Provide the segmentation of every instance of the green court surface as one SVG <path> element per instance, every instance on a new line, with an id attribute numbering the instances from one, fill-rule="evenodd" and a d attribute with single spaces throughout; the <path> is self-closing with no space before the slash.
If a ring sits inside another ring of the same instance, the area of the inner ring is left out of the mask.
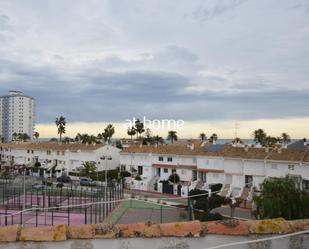
<path id="1" fill-rule="evenodd" d="M 164 210 L 168 210 L 177 209 L 177 208 L 165 206 L 160 204 L 153 203 L 147 202 L 143 200 L 128 200 L 121 202 L 119 205 L 111 214 L 107 219 L 106 222 L 115 223 L 117 223 L 121 217 L 125 214 L 127 210 L 131 208 L 134 209 L 144 209 L 157 210 L 161 210 L 161 208 Z"/>

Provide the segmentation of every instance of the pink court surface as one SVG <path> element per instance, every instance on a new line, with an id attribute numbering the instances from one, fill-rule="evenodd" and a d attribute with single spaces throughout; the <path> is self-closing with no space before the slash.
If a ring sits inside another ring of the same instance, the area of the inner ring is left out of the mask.
<path id="1" fill-rule="evenodd" d="M 25 199 L 24 196 L 13 197 L 0 206 L 0 226 L 19 224 L 21 224 L 23 220 L 26 226 L 43 226 L 63 224 L 81 224 L 97 222 L 102 218 L 102 205 L 92 205 L 86 204 L 91 202 L 91 198 L 77 197 L 55 196 L 32 195 L 27 194 Z M 26 209 L 41 207 L 39 208 L 51 206 L 55 207 L 60 206 L 65 208 L 57 208 L 46 210 L 30 210 L 20 214 L 25 200 L 26 204 Z M 66 206 L 78 205 L 75 207 L 69 209 Z"/>

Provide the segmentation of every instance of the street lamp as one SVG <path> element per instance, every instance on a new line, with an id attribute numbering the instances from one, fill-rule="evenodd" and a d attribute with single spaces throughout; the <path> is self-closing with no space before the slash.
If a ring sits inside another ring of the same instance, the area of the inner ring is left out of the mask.
<path id="1" fill-rule="evenodd" d="M 107 196 L 107 164 L 108 160 L 112 160 L 112 157 L 110 156 L 103 156 L 101 157 L 100 158 L 100 159 L 105 161 L 105 184 L 104 193 L 104 197 L 105 207 L 107 207 L 107 202 L 106 204 Z M 106 215 L 106 211 L 105 209 L 105 213 Z"/>

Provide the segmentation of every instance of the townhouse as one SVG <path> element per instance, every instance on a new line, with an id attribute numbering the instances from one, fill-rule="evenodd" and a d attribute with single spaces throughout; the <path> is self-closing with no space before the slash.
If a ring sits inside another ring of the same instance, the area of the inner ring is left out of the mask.
<path id="1" fill-rule="evenodd" d="M 303 178 L 304 187 L 309 189 L 309 148 L 302 140 L 290 146 L 277 146 L 273 148 L 261 148 L 250 145 L 213 144 L 196 141 L 178 142 L 173 144 L 153 146 L 154 145 L 134 145 L 127 148 L 120 153 L 120 164 L 122 168 L 139 175 L 142 177 L 142 184 L 137 184 L 133 187 L 139 187 L 145 190 L 153 191 L 154 183 L 167 180 L 171 174 L 175 173 L 179 175 L 181 185 L 191 188 L 207 189 L 209 185 L 219 183 L 223 184 L 224 195 L 230 195 L 239 196 L 243 193 L 245 188 L 259 188 L 264 179 L 268 177 L 282 177 L 286 175 L 299 176 Z"/>
<path id="2" fill-rule="evenodd" d="M 81 168 L 84 162 L 90 161 L 95 163 L 98 171 L 114 169 L 119 166 L 119 155 L 120 149 L 110 145 L 100 144 L 63 143 L 53 142 L 31 142 L 27 143 L 14 143 L 0 144 L 1 165 L 24 165 L 31 167 L 39 164 L 39 174 L 42 176 L 51 176 L 52 171 L 57 176 L 65 172 L 67 173 L 77 171 Z"/>

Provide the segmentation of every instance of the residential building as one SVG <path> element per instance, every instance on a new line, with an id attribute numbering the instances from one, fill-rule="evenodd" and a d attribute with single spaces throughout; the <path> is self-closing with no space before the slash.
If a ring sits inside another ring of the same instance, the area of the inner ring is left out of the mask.
<path id="1" fill-rule="evenodd" d="M 31 139 L 33 138 L 34 127 L 35 117 L 35 102 L 34 98 L 26 95 L 19 91 L 9 91 L 9 94 L 7 95 L 0 96 L 0 127 L 1 135 L 5 142 L 10 142 L 12 139 L 14 133 L 18 134 L 19 133 L 24 133 L 28 134 Z"/>
<path id="2" fill-rule="evenodd" d="M 17 143 L 13 143 L 0 144 L 1 165 L 9 164 L 14 165 L 20 165 L 33 166 L 37 163 L 40 163 L 40 175 L 50 175 L 53 169 L 58 175 L 63 173 L 74 172 L 78 172 L 86 161 L 90 161 L 95 163 L 98 171 L 116 169 L 119 165 L 119 155 L 120 149 L 110 145 L 100 144 L 63 143 L 53 142 L 41 142 Z"/>
<path id="3" fill-rule="evenodd" d="M 245 188 L 260 188 L 260 184 L 268 177 L 283 177 L 287 175 L 296 176 L 302 176 L 304 183 L 304 187 L 309 189 L 309 148 L 304 142 L 302 147 L 293 145 L 286 147 L 277 146 L 273 148 L 257 148 L 253 146 L 212 144 L 203 142 L 193 141 L 187 142 L 178 142 L 173 144 L 153 146 L 144 146 L 138 145 L 130 146 L 120 153 L 120 163 L 123 169 L 125 169 L 141 176 L 144 183 L 142 189 L 153 191 L 153 186 L 155 182 L 167 180 L 172 173 L 178 173 L 182 186 L 189 186 L 189 189 L 195 188 L 206 189 L 212 184 L 221 183 L 225 191 L 224 195 L 240 196 L 243 192 Z"/>

